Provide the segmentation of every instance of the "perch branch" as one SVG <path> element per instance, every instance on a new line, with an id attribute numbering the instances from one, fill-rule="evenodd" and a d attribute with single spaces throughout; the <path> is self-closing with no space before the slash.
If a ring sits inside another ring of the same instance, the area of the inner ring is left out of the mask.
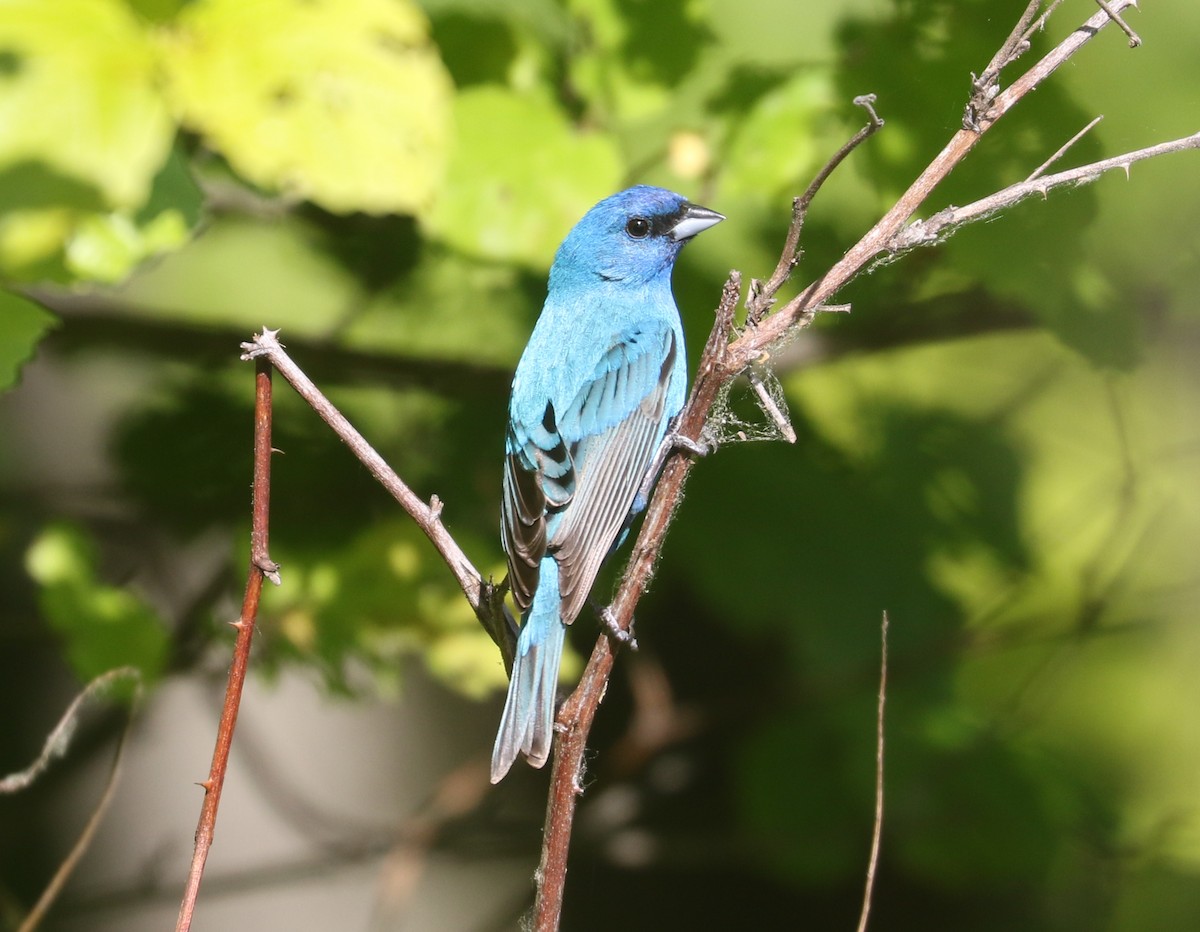
<path id="1" fill-rule="evenodd" d="M 733 313 L 741 291 L 741 276 L 735 271 L 729 276 L 688 402 L 674 428 L 683 437 L 699 442 L 710 411 L 723 386 L 742 372 L 769 347 L 791 331 L 809 325 L 826 301 L 859 274 L 875 256 L 889 251 L 891 241 L 949 172 L 962 161 L 989 127 L 1065 62 L 1110 21 L 1110 12 L 1096 13 L 1003 92 L 997 85 L 973 128 L 960 130 L 886 215 L 826 273 L 778 311 L 760 321 L 748 313 L 751 324 L 734 340 Z M 582 793 L 583 761 L 589 731 L 606 689 L 614 658 L 613 639 L 605 632 L 598 639 L 578 686 L 557 715 L 555 747 L 533 921 L 535 932 L 554 932 L 559 928 L 572 823 L 577 797 Z M 648 584 L 691 465 L 691 459 L 676 453 L 665 465 L 608 615 L 619 629 L 629 630 L 635 606 Z M 773 280 L 785 281 L 799 252 L 799 228 L 805 217 L 798 198 L 793 204 L 793 221 Z M 771 297 L 762 286 L 753 289 L 749 301 L 768 309 Z M 1110 7 L 1115 14 L 1131 5 L 1134 0 L 1114 0 Z M 1033 27 L 1022 22 L 1022 36 L 1044 21 L 1044 15 Z M 1020 41 L 1004 63 L 1020 54 Z"/>
<path id="2" fill-rule="evenodd" d="M 190 929 L 205 864 L 214 836 L 215 824 L 248 665 L 251 646 L 264 579 L 271 579 L 278 584 L 278 565 L 271 561 L 268 551 L 269 525 L 272 407 L 271 365 L 265 358 L 256 362 L 256 395 L 254 421 L 254 447 L 251 558 L 240 618 L 232 624 L 238 631 L 209 776 L 202 784 L 205 794 L 195 838 L 194 852 L 176 925 L 177 932 L 186 932 Z"/>
<path id="3" fill-rule="evenodd" d="M 598 638 L 580 682 L 559 712 L 541 859 L 533 927 L 536 932 L 554 932 L 558 927 L 566 876 L 568 852 L 577 797 L 582 793 L 583 758 L 590 729 L 608 682 L 614 661 L 613 639 L 606 633 Z M 629 631 L 635 605 L 649 584 L 674 510 L 693 460 L 689 455 L 671 455 L 662 471 L 611 608 L 612 621 L 622 630 Z M 727 375 L 725 355 L 733 329 L 734 314 L 741 292 L 740 274 L 730 273 L 687 405 L 676 424 L 676 430 L 690 439 L 699 440 L 703 425 Z"/>
<path id="4" fill-rule="evenodd" d="M 870 121 L 849 140 L 831 157 L 814 178 L 802 196 L 793 200 L 791 220 L 779 262 L 766 284 L 753 279 L 747 304 L 747 322 L 754 326 L 769 311 L 778 291 L 788 280 L 801 259 L 799 248 L 803 227 L 810 205 L 825 182 L 847 156 L 885 124 L 874 109 L 876 94 L 867 94 L 855 98 L 853 103 L 867 110 Z"/>

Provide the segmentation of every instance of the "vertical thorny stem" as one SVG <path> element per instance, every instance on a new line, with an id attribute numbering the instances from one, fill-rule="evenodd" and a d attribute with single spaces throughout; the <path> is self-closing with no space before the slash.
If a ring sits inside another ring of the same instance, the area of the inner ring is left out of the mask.
<path id="1" fill-rule="evenodd" d="M 271 363 L 264 358 L 256 361 L 256 396 L 254 420 L 253 510 L 251 559 L 240 618 L 232 624 L 238 631 L 209 776 L 202 784 L 205 794 L 195 838 L 194 852 L 176 926 L 177 932 L 187 932 L 190 928 L 206 860 L 213 841 L 216 818 L 248 665 L 251 646 L 264 579 L 278 580 L 278 568 L 268 556 L 272 400 Z"/>

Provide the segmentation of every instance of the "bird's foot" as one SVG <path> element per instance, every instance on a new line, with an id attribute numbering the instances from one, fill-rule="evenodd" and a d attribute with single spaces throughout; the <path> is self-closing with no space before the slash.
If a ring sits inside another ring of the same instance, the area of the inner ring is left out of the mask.
<path id="1" fill-rule="evenodd" d="M 599 615 L 602 624 L 611 639 L 621 645 L 627 646 L 635 652 L 638 648 L 638 643 L 632 629 L 632 620 L 629 629 L 621 628 L 610 606 L 607 606 L 600 610 Z"/>
<path id="2" fill-rule="evenodd" d="M 707 456 L 712 450 L 711 445 L 702 441 L 696 441 L 673 430 L 664 438 L 664 445 L 667 450 L 674 448 L 682 449 L 697 457 Z"/>
<path id="3" fill-rule="evenodd" d="M 682 449 L 697 457 L 707 456 L 714 449 L 714 445 L 701 441 L 696 441 L 677 432 L 673 425 L 660 443 L 650 467 L 635 497 L 630 512 L 631 516 L 640 514 L 648 505 L 651 494 L 668 456 L 675 449 Z"/>

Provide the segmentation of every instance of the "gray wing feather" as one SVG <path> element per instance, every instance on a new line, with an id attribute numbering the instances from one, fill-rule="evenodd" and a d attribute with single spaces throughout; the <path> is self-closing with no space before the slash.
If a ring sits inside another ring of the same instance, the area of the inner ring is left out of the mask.
<path id="1" fill-rule="evenodd" d="M 547 544 L 558 562 L 562 620 L 569 624 L 580 612 L 601 566 L 621 530 L 654 455 L 663 427 L 665 398 L 676 355 L 673 335 L 668 332 L 667 347 L 651 391 L 622 420 L 602 431 L 580 440 L 574 456 L 576 467 L 575 487 L 570 508 L 565 509 Z M 611 370 L 602 383 L 593 383 L 581 405 L 581 424 L 592 414 L 592 397 L 598 407 L 606 401 L 620 405 L 628 386 L 642 382 L 628 369 L 655 361 L 645 353 L 621 367 Z"/>

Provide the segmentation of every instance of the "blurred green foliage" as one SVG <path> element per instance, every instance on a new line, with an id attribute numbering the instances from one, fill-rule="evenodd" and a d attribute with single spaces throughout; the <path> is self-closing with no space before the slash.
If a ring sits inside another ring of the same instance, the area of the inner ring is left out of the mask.
<path id="1" fill-rule="evenodd" d="M 988 0 L 782 4 L 760 0 L 352 0 L 13 0 L 0 6 L 0 277 L 0 389 L 14 389 L 0 413 L 0 582 L 13 594 L 0 633 L 43 631 L 81 681 L 115 664 L 137 664 L 151 677 L 191 666 L 224 629 L 245 561 L 252 380 L 235 347 L 263 324 L 280 328 L 293 354 L 417 491 L 446 501 L 443 519 L 484 573 L 503 573 L 496 523 L 506 384 L 539 307 L 554 246 L 588 205 L 628 182 L 663 183 L 728 214 L 729 221 L 685 251 L 675 282 L 695 358 L 726 270 L 764 278 L 775 266 L 793 195 L 864 119 L 849 99 L 873 91 L 887 126 L 833 176 L 807 221 L 800 281 L 821 273 L 884 211 L 959 126 L 971 71 L 981 71 L 1019 13 Z M 840 298 L 855 305 L 774 354 L 799 437 L 796 446 L 738 444 L 699 464 L 638 627 L 683 699 L 702 711 L 702 748 L 726 778 L 681 830 L 665 819 L 650 829 L 735 842 L 727 857 L 801 897 L 858 890 L 873 813 L 874 708 L 881 612 L 892 617 L 881 925 L 985 929 L 1193 929 L 1200 920 L 1200 730 L 1196 729 L 1200 526 L 1197 339 L 1200 239 L 1194 164 L 1180 155 L 1020 209 L 855 282 Z M 335 692 L 396 692 L 401 658 L 415 656 L 451 687 L 481 697 L 504 683 L 499 657 L 422 537 L 313 415 L 281 385 L 276 406 L 272 544 L 285 584 L 264 599 L 259 669 L 299 664 Z M 1133 22 L 1148 41 L 1134 56 L 1110 29 L 992 131 L 927 208 L 963 203 L 1024 178 L 1100 110 L 1110 118 L 1067 156 L 1072 165 L 1194 131 L 1196 4 L 1151 2 Z M 1093 12 L 1091 3 L 1066 3 L 1024 62 Z M 209 578 L 180 583 L 163 566 L 216 552 Z M 602 908 L 567 904 L 572 928 L 605 928 Z M 93 438 L 78 461 L 54 444 L 71 431 Z M 18 368 L 38 352 L 41 377 L 17 384 Z M 75 394 L 38 395 L 57 377 Z"/>

